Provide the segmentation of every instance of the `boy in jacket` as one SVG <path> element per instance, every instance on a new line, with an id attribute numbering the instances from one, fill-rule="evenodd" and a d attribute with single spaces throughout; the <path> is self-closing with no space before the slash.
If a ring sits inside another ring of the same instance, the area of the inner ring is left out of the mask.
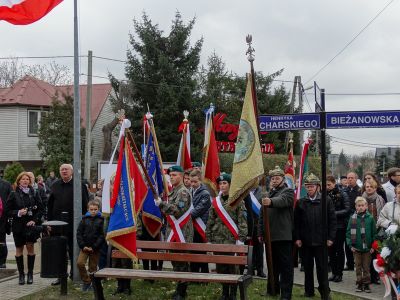
<path id="1" fill-rule="evenodd" d="M 105 241 L 104 236 L 103 224 L 104 220 L 100 212 L 100 205 L 97 201 L 93 200 L 88 202 L 88 210 L 79 225 L 77 231 L 77 241 L 80 251 L 77 262 L 77 266 L 79 270 L 81 278 L 83 282 L 82 291 L 87 291 L 91 286 L 91 280 L 86 269 L 85 265 L 88 259 L 89 261 L 89 273 L 96 272 L 99 258 L 100 249 L 104 242 Z"/>
<path id="2" fill-rule="evenodd" d="M 357 278 L 356 285 L 357 283 L 356 292 L 360 292 L 364 291 L 370 293 L 371 291 L 369 286 L 370 280 L 370 270 L 371 254 L 373 251 L 371 245 L 374 240 L 376 233 L 376 227 L 374 219 L 367 210 L 368 204 L 366 200 L 362 197 L 356 197 L 355 204 L 356 211 L 349 220 L 346 233 L 346 242 L 353 253 L 355 262 L 356 276 Z"/>

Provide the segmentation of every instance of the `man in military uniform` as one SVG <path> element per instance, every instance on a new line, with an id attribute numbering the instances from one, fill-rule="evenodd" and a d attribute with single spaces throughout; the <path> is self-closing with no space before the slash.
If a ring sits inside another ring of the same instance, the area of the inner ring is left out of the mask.
<path id="1" fill-rule="evenodd" d="M 228 203 L 230 183 L 231 183 L 231 175 L 224 173 L 216 179 L 219 186 L 220 194 L 219 196 L 213 199 L 213 205 L 210 209 L 206 229 L 206 235 L 208 242 L 219 244 L 234 244 L 243 243 L 246 239 L 248 231 L 247 226 L 247 214 L 243 201 L 236 208 L 232 209 Z M 226 225 L 214 207 L 215 201 L 219 201 L 222 207 L 226 213 L 226 217 L 231 218 L 237 226 L 238 230 L 239 231 L 234 234 L 237 235 L 237 239 Z M 237 289 L 237 285 L 223 284 L 223 288 L 221 300 L 230 300 L 236 299 Z M 238 273 L 238 269 L 236 265 L 216 264 L 217 273 L 234 274 Z"/>
<path id="2" fill-rule="evenodd" d="M 294 277 L 292 251 L 293 236 L 292 235 L 294 222 L 293 217 L 294 193 L 292 189 L 288 188 L 285 182 L 285 172 L 277 166 L 269 172 L 271 189 L 266 197 L 262 197 L 262 205 L 268 207 L 268 214 L 270 229 L 270 238 L 271 242 L 274 280 L 275 290 L 280 292 L 281 300 L 290 300 L 292 296 L 293 278 Z M 264 235 L 264 217 L 261 211 L 259 226 L 260 241 Z M 267 293 L 271 292 L 270 282 L 268 280 Z"/>
<path id="3" fill-rule="evenodd" d="M 191 209 L 191 197 L 189 192 L 183 183 L 183 177 L 184 171 L 181 166 L 173 166 L 168 169 L 168 172 L 173 189 L 168 197 L 169 201 L 165 202 L 160 199 L 154 200 L 156 204 L 167 217 L 168 221 L 167 230 L 167 234 L 168 240 L 175 242 L 184 242 L 191 243 L 193 240 L 193 229 L 190 212 L 187 215 L 187 219 L 179 220 Z M 178 282 L 174 297 L 175 300 L 185 299 L 187 286 L 187 282 Z M 185 262 L 172 262 L 174 272 L 175 271 L 185 272 L 189 271 L 189 263 Z M 170 224 L 172 221 L 178 222 L 182 221 L 179 227 L 182 230 L 184 241 L 180 240 L 173 230 Z"/>
<path id="4" fill-rule="evenodd" d="M 307 191 L 307 195 L 299 200 L 295 209 L 295 237 L 296 245 L 303 248 L 303 261 L 305 277 L 304 285 L 305 289 L 304 297 L 314 297 L 314 259 L 316 264 L 317 276 L 319 285 L 318 289 L 322 299 L 329 299 L 329 283 L 326 276 L 323 272 L 323 265 L 324 263 L 323 248 L 325 242 L 328 247 L 332 246 L 336 233 L 336 220 L 335 209 L 331 199 L 327 197 L 327 227 L 328 237 L 324 236 L 324 232 L 322 224 L 321 193 L 318 190 L 320 186 L 320 180 L 312 173 L 305 178 L 305 186 Z M 328 290 L 328 296 L 324 293 Z"/>

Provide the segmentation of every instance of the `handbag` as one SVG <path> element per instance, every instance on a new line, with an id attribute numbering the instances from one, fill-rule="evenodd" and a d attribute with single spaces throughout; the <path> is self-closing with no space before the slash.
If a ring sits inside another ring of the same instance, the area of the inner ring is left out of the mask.
<path id="1" fill-rule="evenodd" d="M 388 238 L 388 233 L 386 232 L 386 228 L 380 227 L 376 235 L 376 239 L 380 241 L 382 241 Z M 397 203 L 393 203 L 392 217 L 392 221 L 394 220 L 395 204 Z M 388 227 L 392 224 L 390 222 Z"/>

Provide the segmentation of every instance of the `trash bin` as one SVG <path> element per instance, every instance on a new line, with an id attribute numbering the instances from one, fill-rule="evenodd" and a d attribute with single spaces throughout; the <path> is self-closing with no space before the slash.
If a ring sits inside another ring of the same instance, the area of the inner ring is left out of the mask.
<path id="1" fill-rule="evenodd" d="M 67 238 L 64 234 L 65 229 L 68 223 L 61 221 L 49 221 L 44 223 L 43 222 L 43 226 L 50 226 L 51 228 L 52 236 L 42 238 L 41 243 L 41 278 L 62 278 L 67 276 Z"/>

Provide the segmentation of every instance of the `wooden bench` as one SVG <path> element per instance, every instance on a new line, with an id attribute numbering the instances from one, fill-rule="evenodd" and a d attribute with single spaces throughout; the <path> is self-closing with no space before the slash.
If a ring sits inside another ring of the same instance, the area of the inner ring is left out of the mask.
<path id="1" fill-rule="evenodd" d="M 240 299 L 244 300 L 247 299 L 246 291 L 248 286 L 252 281 L 253 268 L 252 267 L 252 246 L 242 245 L 209 244 L 193 243 L 175 243 L 152 241 L 137 241 L 137 256 L 139 259 L 184 262 L 209 263 L 237 265 L 246 267 L 242 275 L 232 274 L 204 273 L 180 272 L 175 272 L 171 270 L 156 271 L 152 270 L 111 268 L 108 267 L 91 274 L 93 288 L 96 300 L 101 300 L 105 299 L 104 297 L 101 279 L 106 278 L 140 279 L 157 280 L 181 281 L 188 282 L 211 282 L 229 284 L 238 284 L 240 293 Z M 109 250 L 109 263 L 112 258 L 127 258 L 127 256 L 118 250 Z M 198 253 L 192 251 L 201 251 L 207 253 Z"/>

